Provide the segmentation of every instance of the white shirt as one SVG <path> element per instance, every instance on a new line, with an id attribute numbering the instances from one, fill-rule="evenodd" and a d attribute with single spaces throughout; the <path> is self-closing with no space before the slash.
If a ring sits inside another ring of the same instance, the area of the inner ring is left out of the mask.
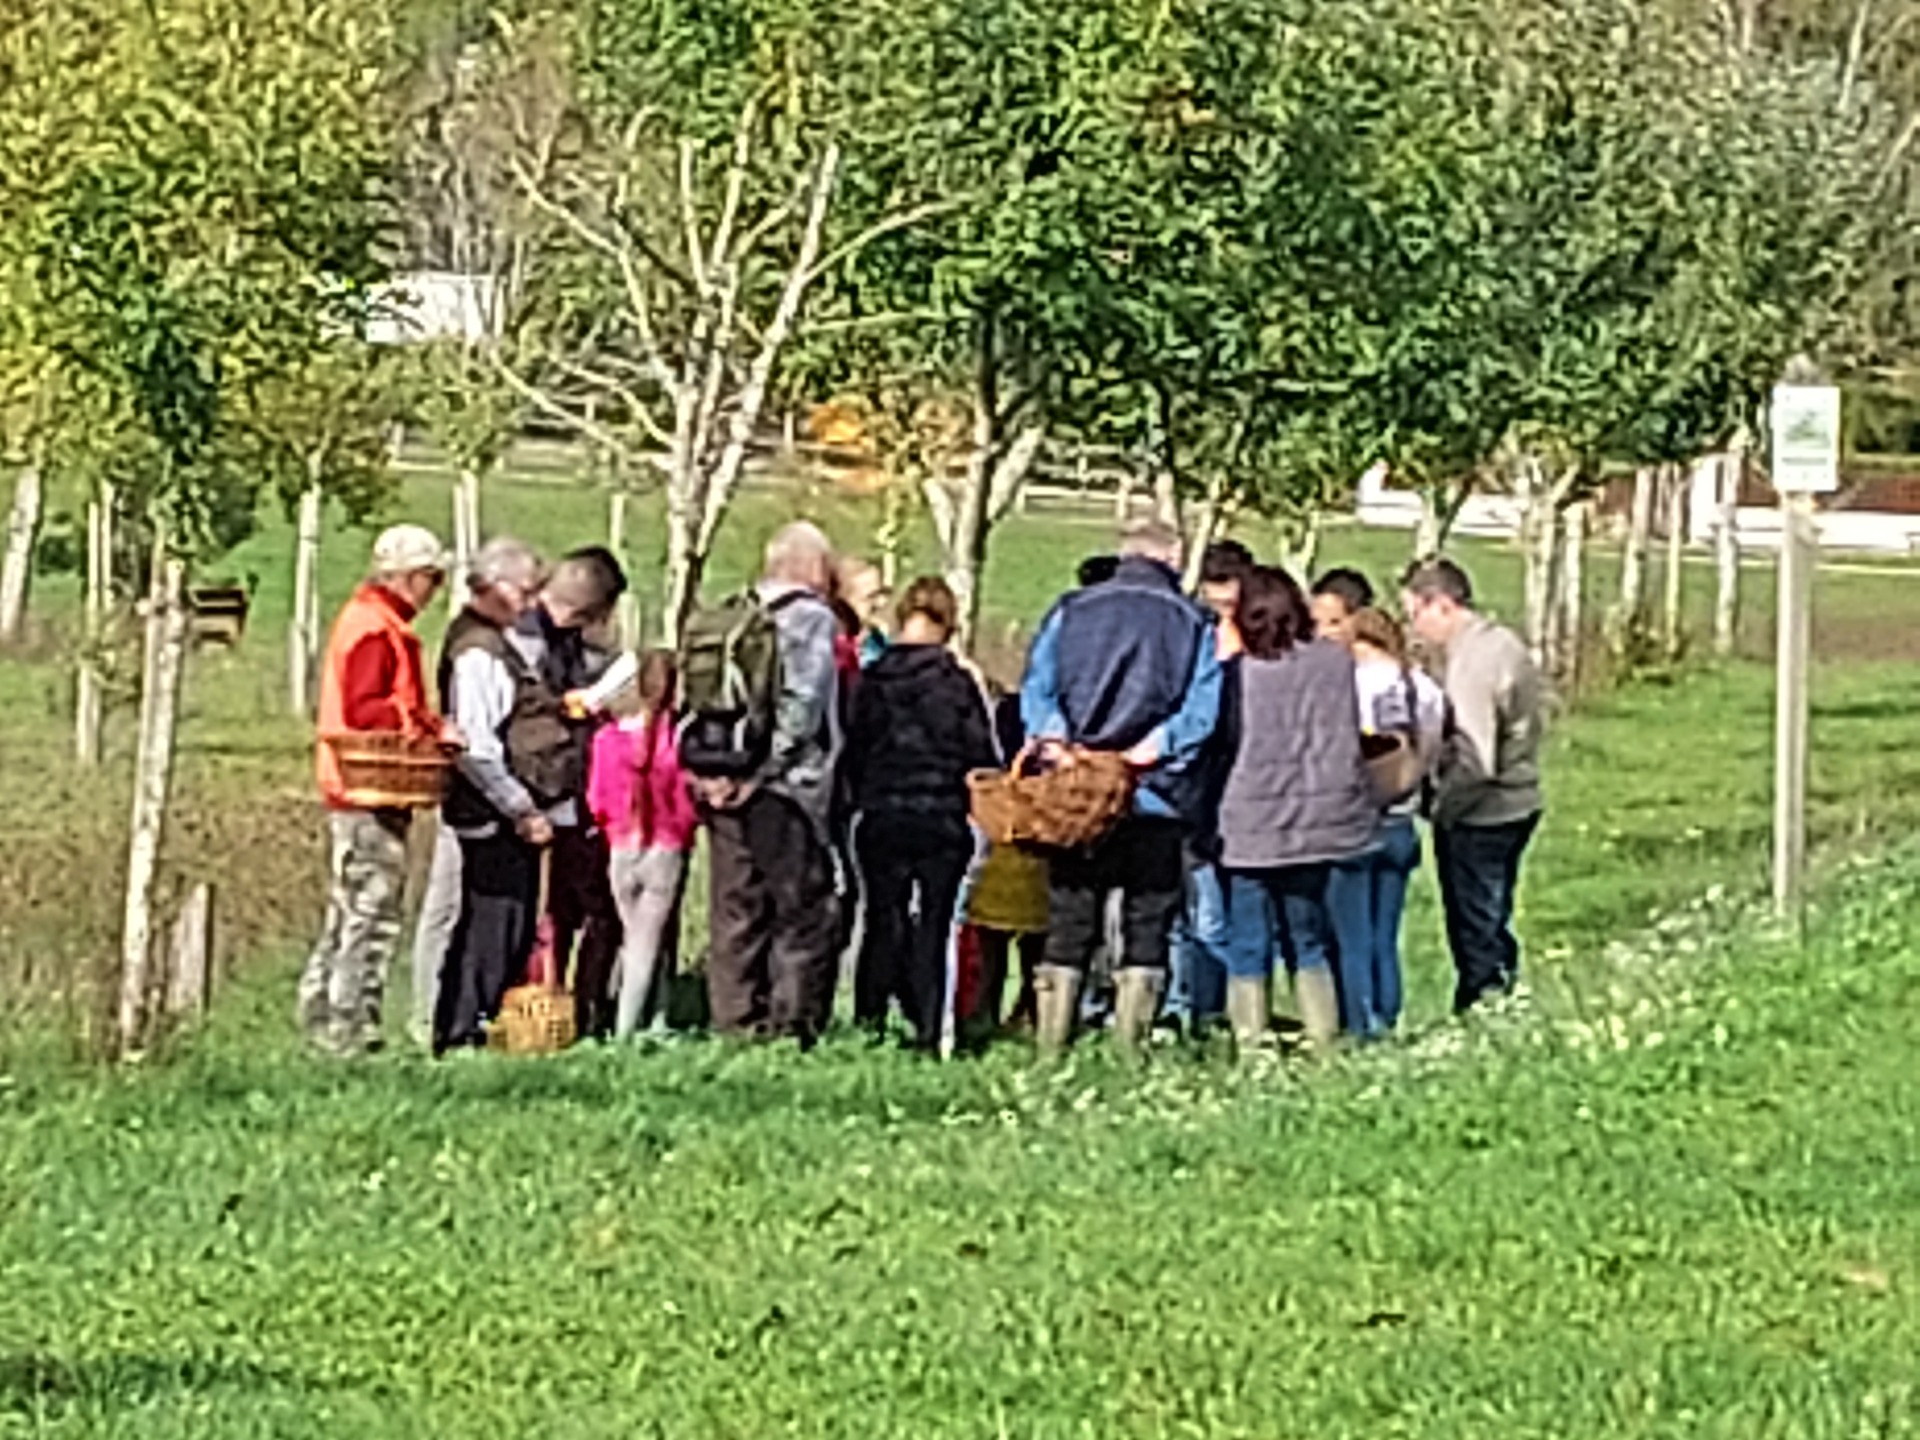
<path id="1" fill-rule="evenodd" d="M 1441 687 L 1421 669 L 1402 666 L 1385 656 L 1357 662 L 1355 669 L 1356 695 L 1361 729 L 1364 734 L 1413 734 L 1436 756 L 1445 725 L 1447 703 Z M 1418 807 L 1418 794 L 1387 809 L 1390 815 L 1412 814 Z"/>

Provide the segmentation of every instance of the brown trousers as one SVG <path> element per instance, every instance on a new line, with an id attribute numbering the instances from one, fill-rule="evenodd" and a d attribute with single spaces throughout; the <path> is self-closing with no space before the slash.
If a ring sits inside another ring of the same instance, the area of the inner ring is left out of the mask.
<path id="1" fill-rule="evenodd" d="M 710 818 L 710 946 L 707 975 L 712 1024 L 722 1034 L 794 1038 L 809 1047 L 824 1030 L 831 1015 L 840 927 L 832 864 L 821 832 L 790 799 L 761 790 L 738 808 L 713 812 Z"/>

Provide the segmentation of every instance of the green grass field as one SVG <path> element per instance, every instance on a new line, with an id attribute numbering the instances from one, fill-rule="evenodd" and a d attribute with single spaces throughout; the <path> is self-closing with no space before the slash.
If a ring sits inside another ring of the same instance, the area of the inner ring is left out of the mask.
<path id="1" fill-rule="evenodd" d="M 292 968 L 317 911 L 321 874 L 302 728 L 280 704 L 287 533 L 275 524 L 231 561 L 261 576 L 255 626 L 240 650 L 193 664 L 168 875 L 216 880 L 227 980 L 211 1023 L 164 1059 L 112 1074 L 69 1062 L 115 927 L 129 718 L 117 716 L 108 769 L 83 780 L 66 767 L 58 583 L 40 593 L 54 633 L 0 669 L 0 1436 L 1843 1436 L 1920 1434 L 1920 1099 L 1909 1035 L 1920 992 L 1920 757 L 1909 739 L 1920 679 L 1902 660 L 1920 609 L 1920 571 L 1835 569 L 1822 577 L 1811 794 L 1820 897 L 1803 946 L 1773 932 L 1750 904 L 1766 881 L 1771 676 L 1751 661 L 1699 668 L 1588 698 L 1553 734 L 1549 811 L 1521 900 L 1533 1001 L 1468 1027 L 1442 1020 L 1447 971 L 1427 879 L 1408 925 L 1412 1022 L 1405 1042 L 1317 1070 L 1230 1071 L 1217 1056 L 1168 1052 L 1139 1077 L 1087 1046 L 1064 1071 L 1036 1072 L 1017 1048 L 942 1067 L 840 1041 L 809 1057 L 691 1042 L 660 1051 L 433 1065 L 402 1050 L 345 1070 L 300 1059 L 289 1024 Z M 999 536 L 987 584 L 991 625 L 1027 624 L 1111 527 L 1097 519 L 1035 514 Z M 603 500 L 584 489 L 529 479 L 489 493 L 487 521 L 558 549 L 604 532 Z M 873 513 L 817 494 L 750 494 L 716 564 L 722 583 L 745 576 L 758 539 L 800 509 L 857 549 Z M 1406 537 L 1333 530 L 1321 556 L 1390 573 Z M 1501 546 L 1460 547 L 1495 608 L 1513 608 L 1519 567 Z M 350 587 L 366 537 L 328 538 L 328 604 Z M 403 487 L 402 512 L 437 519 L 445 486 L 423 475 Z M 1753 593 L 1745 644 L 1765 650 L 1767 597 Z"/>

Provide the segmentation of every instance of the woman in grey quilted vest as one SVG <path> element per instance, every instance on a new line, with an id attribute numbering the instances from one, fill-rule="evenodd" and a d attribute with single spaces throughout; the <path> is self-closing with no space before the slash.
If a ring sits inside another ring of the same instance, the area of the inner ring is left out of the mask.
<path id="1" fill-rule="evenodd" d="M 1244 581 L 1236 618 L 1245 646 L 1231 766 L 1220 807 L 1221 861 L 1228 873 L 1229 917 L 1258 911 L 1264 890 L 1278 919 L 1280 947 L 1293 973 L 1297 1004 L 1310 1044 L 1326 1046 L 1340 1028 L 1336 962 L 1343 942 L 1356 947 L 1367 928 L 1365 857 L 1378 840 L 1379 810 L 1363 756 L 1355 703 L 1355 668 L 1351 653 L 1335 642 L 1315 639 L 1309 607 L 1297 584 L 1282 570 L 1259 566 Z M 1235 923 L 1229 953 L 1228 1010 L 1238 1044 L 1251 1047 L 1265 1039 L 1270 1019 L 1272 951 L 1263 927 Z"/>

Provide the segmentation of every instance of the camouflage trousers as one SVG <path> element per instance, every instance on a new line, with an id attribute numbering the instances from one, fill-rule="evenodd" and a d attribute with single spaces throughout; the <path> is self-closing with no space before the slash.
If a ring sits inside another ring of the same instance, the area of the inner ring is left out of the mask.
<path id="1" fill-rule="evenodd" d="M 406 812 L 339 810 L 329 812 L 330 866 L 329 896 L 322 932 L 299 981 L 298 1018 L 305 1039 L 320 1050 L 342 1055 L 362 1053 L 379 1046 L 384 981 L 398 944 L 407 864 L 406 839 L 409 818 Z"/>

